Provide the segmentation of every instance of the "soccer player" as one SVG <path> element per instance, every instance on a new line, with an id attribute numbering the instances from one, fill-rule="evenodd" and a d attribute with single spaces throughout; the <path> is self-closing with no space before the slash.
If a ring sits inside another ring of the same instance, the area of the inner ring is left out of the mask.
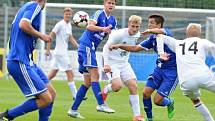
<path id="1" fill-rule="evenodd" d="M 117 92 L 122 88 L 123 84 L 124 83 L 127 87 L 128 88 L 130 93 L 129 97 L 129 101 L 131 105 L 133 111 L 133 115 L 134 115 L 133 121 L 143 121 L 144 119 L 140 112 L 139 98 L 138 94 L 137 89 L 136 77 L 133 70 L 128 62 L 130 52 L 120 49 L 115 50 L 111 50 L 109 49 L 110 45 L 117 44 L 136 45 L 136 40 L 140 37 L 140 33 L 139 31 L 141 24 L 142 20 L 141 16 L 133 15 L 129 17 L 128 24 L 128 28 L 125 28 L 117 30 L 112 31 L 112 32 L 109 36 L 107 43 L 105 44 L 103 48 L 104 66 L 104 72 L 108 74 L 109 80 L 112 82 L 109 84 L 103 89 L 102 94 L 104 100 L 105 102 L 108 93 L 113 92 Z"/>
<path id="2" fill-rule="evenodd" d="M 151 121 L 153 120 L 152 107 L 151 96 L 154 91 L 157 90 L 156 94 L 154 96 L 154 103 L 159 106 L 167 106 L 168 112 L 168 118 L 172 118 L 174 114 L 174 100 L 169 98 L 169 96 L 174 89 L 176 88 L 177 82 L 177 70 L 176 66 L 175 53 L 171 50 L 170 50 L 168 46 L 164 45 L 164 50 L 170 54 L 169 59 L 168 61 L 163 62 L 158 58 L 156 64 L 157 62 L 157 66 L 154 70 L 153 73 L 149 76 L 145 86 L 143 90 L 143 98 L 144 108 L 147 116 L 146 120 Z M 147 39 L 143 41 L 138 45 L 130 45 L 120 44 L 112 45 L 111 48 L 114 49 L 120 48 L 121 49 L 129 51 L 138 52 L 136 51 L 147 50 L 153 48 L 156 53 L 157 53 L 157 47 L 156 38 L 157 34 L 164 34 L 168 36 L 172 36 L 172 33 L 167 28 L 163 28 L 164 19 L 163 16 L 154 14 L 156 15 L 150 15 L 148 18 L 148 29 L 140 34 L 144 34 L 143 35 L 151 33 Z"/>
<path id="3" fill-rule="evenodd" d="M 52 69 L 48 75 L 48 79 L 50 80 L 54 78 L 59 70 L 65 71 L 65 72 L 67 76 L 68 84 L 72 93 L 73 99 L 75 99 L 77 91 L 75 83 L 73 79 L 74 75 L 72 69 L 71 62 L 69 58 L 68 51 L 68 41 L 70 41 L 74 46 L 78 48 L 78 44 L 74 38 L 72 34 L 72 27 L 70 21 L 72 14 L 72 9 L 68 7 L 64 8 L 64 16 L 63 20 L 59 21 L 52 30 L 52 31 L 50 34 L 51 38 L 54 38 L 56 35 L 56 44 L 53 57 Z M 50 50 L 51 46 L 51 42 L 47 44 L 46 56 L 51 56 Z"/>
<path id="4" fill-rule="evenodd" d="M 104 0 L 104 8 L 105 9 L 96 11 L 89 22 L 87 27 L 85 31 L 82 35 L 79 40 L 78 56 L 79 68 L 79 72 L 83 74 L 84 78 L 84 84 L 81 85 L 77 93 L 76 99 L 75 100 L 71 108 L 68 112 L 68 115 L 75 118 L 83 118 L 77 110 L 86 94 L 86 93 L 90 86 L 92 86 L 92 89 L 97 101 L 98 105 L 96 108 L 98 112 L 114 113 L 115 111 L 107 106 L 104 102 L 102 98 L 101 91 L 99 83 L 99 75 L 97 62 L 96 57 L 96 50 L 99 44 L 107 35 L 111 33 L 111 30 L 116 28 L 116 24 L 117 24 L 115 17 L 111 15 L 111 14 L 115 8 L 116 2 L 116 0 Z"/>
<path id="5" fill-rule="evenodd" d="M 9 53 L 7 59 L 7 66 L 9 73 L 13 78 L 25 96 L 28 97 L 28 100 L 21 104 L 0 114 L 0 120 L 12 120 L 19 116 L 21 116 L 27 113 L 32 111 L 39 110 L 39 121 L 48 121 L 52 111 L 52 108 L 55 95 L 55 91 L 53 87 L 46 76 L 40 68 L 34 63 L 32 59 L 33 57 L 32 52 L 35 48 L 37 41 L 37 37 L 46 42 L 50 42 L 52 40 L 50 36 L 39 32 L 41 20 L 41 12 L 45 5 L 46 0 L 32 0 L 31 2 L 27 2 L 20 8 L 13 21 L 11 28 L 10 43 L 9 47 L 10 47 Z"/>
<path id="6" fill-rule="evenodd" d="M 202 115 L 205 121 L 214 121 L 214 120 L 208 109 L 200 99 L 200 88 L 205 89 L 214 93 L 215 93 L 215 79 L 214 74 L 205 63 L 205 60 L 207 55 L 212 55 L 215 59 L 215 44 L 205 39 L 200 38 L 201 34 L 201 25 L 196 23 L 190 23 L 187 27 L 186 32 L 187 38 L 183 40 L 177 40 L 171 37 L 169 37 L 162 35 L 158 35 L 158 41 L 162 41 L 161 45 L 164 42 L 172 50 L 176 53 L 177 66 L 178 72 L 179 83 L 184 95 L 190 98 L 198 112 Z M 166 54 L 161 53 L 163 58 L 164 55 L 169 56 L 168 55 L 168 53 Z"/>

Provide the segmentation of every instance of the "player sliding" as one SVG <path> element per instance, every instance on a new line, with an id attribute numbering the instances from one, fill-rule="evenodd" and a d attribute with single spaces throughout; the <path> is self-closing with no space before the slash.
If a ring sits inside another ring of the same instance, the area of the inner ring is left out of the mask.
<path id="1" fill-rule="evenodd" d="M 169 98 L 169 96 L 176 87 L 178 81 L 177 80 L 177 70 L 176 66 L 175 53 L 171 50 L 165 44 L 164 49 L 164 50 L 170 54 L 170 58 L 168 61 L 164 62 L 160 61 L 160 59 L 157 60 L 157 66 L 154 70 L 152 74 L 149 76 L 145 86 L 143 90 L 143 98 L 144 108 L 147 116 L 146 120 L 151 121 L 153 121 L 152 105 L 151 98 L 152 93 L 156 90 L 157 90 L 157 92 L 154 96 L 154 102 L 156 105 L 164 107 L 167 106 L 168 112 L 168 117 L 171 118 L 174 116 L 174 100 Z M 164 18 L 160 15 L 150 15 L 148 18 L 148 28 L 146 31 L 142 32 L 143 35 L 148 34 L 150 34 L 148 38 L 140 43 L 139 45 L 130 45 L 120 44 L 112 45 L 111 48 L 116 49 L 120 48 L 121 49 L 129 51 L 135 52 L 143 50 L 147 50 L 152 48 L 157 54 L 157 47 L 156 38 L 157 34 L 164 34 L 168 36 L 172 36 L 172 34 L 168 29 L 164 28 L 163 29 Z"/>
<path id="2" fill-rule="evenodd" d="M 183 40 L 177 40 L 173 38 L 162 35 L 158 35 L 157 38 L 159 44 L 163 45 L 163 42 L 170 47 L 170 49 L 174 51 L 176 54 L 177 65 L 179 82 L 184 95 L 190 98 L 198 112 L 202 115 L 205 121 L 214 121 L 213 117 L 212 116 L 207 108 L 200 99 L 200 88 L 205 89 L 214 93 L 215 93 L 215 79 L 214 74 L 205 63 L 205 60 L 207 55 L 212 55 L 215 59 L 215 44 L 205 39 L 200 39 L 201 33 L 201 24 L 192 23 L 187 26 L 186 35 L 187 33 L 187 38 Z M 163 51 L 163 46 L 159 46 L 162 48 L 158 48 L 161 53 L 161 58 L 165 59 L 168 58 L 168 54 L 162 54 L 166 51 Z"/>
<path id="3" fill-rule="evenodd" d="M 130 92 L 129 99 L 133 113 L 133 121 L 143 121 L 143 117 L 140 112 L 139 98 L 138 93 L 136 79 L 136 77 L 133 70 L 128 62 L 130 52 L 120 49 L 114 50 L 110 50 L 110 45 L 117 44 L 136 45 L 136 40 L 140 37 L 140 33 L 139 31 L 141 24 L 142 20 L 140 16 L 133 15 L 129 17 L 128 24 L 128 28 L 118 29 L 120 30 L 115 30 L 110 34 L 107 42 L 103 48 L 104 66 L 104 70 L 108 75 L 110 81 L 111 79 L 111 83 L 106 86 L 102 91 L 103 99 L 106 100 L 107 94 L 113 91 L 118 92 L 122 87 L 124 83 Z"/>

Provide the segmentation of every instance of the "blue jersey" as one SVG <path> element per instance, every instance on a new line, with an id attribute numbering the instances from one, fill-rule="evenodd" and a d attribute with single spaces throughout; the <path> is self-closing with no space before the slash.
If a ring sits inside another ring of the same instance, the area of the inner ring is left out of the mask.
<path id="1" fill-rule="evenodd" d="M 82 44 L 91 48 L 94 48 L 96 51 L 96 49 L 101 41 L 107 36 L 107 33 L 106 33 L 99 31 L 93 31 L 85 30 L 85 31 L 82 35 L 79 40 L 80 44 L 81 47 Z M 104 10 L 98 10 L 98 12 L 97 10 L 93 16 L 91 16 L 91 19 L 97 23 L 96 26 L 103 27 L 111 26 L 111 29 L 115 29 L 117 24 L 117 22 L 114 16 L 107 16 Z"/>
<path id="2" fill-rule="evenodd" d="M 7 60 L 17 60 L 23 63 L 28 65 L 32 65 L 33 61 L 32 60 L 32 53 L 36 45 L 36 42 L 37 38 L 27 33 L 20 29 L 19 24 L 22 21 L 20 20 L 25 20 L 30 22 L 34 29 L 38 30 L 39 32 L 40 27 L 40 23 L 41 23 L 40 19 L 41 13 L 42 8 L 41 7 L 37 2 L 33 1 L 32 2 L 28 2 L 22 6 L 16 15 L 12 23 L 11 29 L 10 42 L 10 49 L 9 54 Z"/>
<path id="3" fill-rule="evenodd" d="M 167 45 L 164 44 L 164 52 L 168 53 L 169 55 L 170 53 L 170 59 L 167 61 L 162 62 L 158 61 L 157 60 L 157 65 L 161 68 L 176 67 L 176 57 L 175 53 L 171 50 L 170 49 Z M 142 41 L 139 45 L 143 47 L 144 48 L 150 49 L 153 48 L 156 53 L 158 53 L 157 50 L 156 34 L 151 34 L 146 40 Z M 169 29 L 165 28 L 164 27 L 165 35 L 170 36 L 172 37 L 172 33 Z"/>

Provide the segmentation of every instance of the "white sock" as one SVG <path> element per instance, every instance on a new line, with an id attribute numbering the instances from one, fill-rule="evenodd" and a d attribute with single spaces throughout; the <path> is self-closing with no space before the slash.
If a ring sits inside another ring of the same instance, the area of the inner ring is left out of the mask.
<path id="1" fill-rule="evenodd" d="M 70 90 L 72 93 L 73 98 L 75 98 L 77 93 L 76 85 L 75 85 L 74 81 L 72 82 L 68 82 L 68 84 L 70 88 Z"/>
<path id="2" fill-rule="evenodd" d="M 109 93 L 113 91 L 112 88 L 112 84 L 108 84 L 108 85 L 104 87 L 103 91 L 105 94 Z"/>
<path id="3" fill-rule="evenodd" d="M 133 111 L 133 115 L 136 116 L 140 115 L 140 110 L 139 99 L 139 95 L 129 95 L 129 98 L 131 106 Z"/>
<path id="4" fill-rule="evenodd" d="M 201 103 L 195 104 L 196 109 L 198 110 L 205 120 L 206 121 L 214 121 L 214 120 L 208 109 L 204 104 L 200 102 Z"/>

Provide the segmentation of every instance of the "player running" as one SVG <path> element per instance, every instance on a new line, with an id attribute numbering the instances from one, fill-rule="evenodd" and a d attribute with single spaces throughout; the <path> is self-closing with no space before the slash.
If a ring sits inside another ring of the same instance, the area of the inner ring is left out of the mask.
<path id="1" fill-rule="evenodd" d="M 125 28 L 117 30 L 112 31 L 112 32 L 109 36 L 107 43 L 105 44 L 103 48 L 104 66 L 104 72 L 106 72 L 108 76 L 111 83 L 106 86 L 103 90 L 102 93 L 104 101 L 105 101 L 108 93 L 113 92 L 111 91 L 118 92 L 122 87 L 124 83 L 126 87 L 127 87 L 130 93 L 129 98 L 129 102 L 130 102 L 133 113 L 133 121 L 143 121 L 143 117 L 140 112 L 139 97 L 137 88 L 136 77 L 133 70 L 128 62 L 130 52 L 120 49 L 114 50 L 110 50 L 110 46 L 114 44 L 136 45 L 137 40 L 140 36 L 140 34 L 139 30 L 142 22 L 142 18 L 141 17 L 136 15 L 133 15 L 129 17 L 128 24 L 128 28 Z"/>

